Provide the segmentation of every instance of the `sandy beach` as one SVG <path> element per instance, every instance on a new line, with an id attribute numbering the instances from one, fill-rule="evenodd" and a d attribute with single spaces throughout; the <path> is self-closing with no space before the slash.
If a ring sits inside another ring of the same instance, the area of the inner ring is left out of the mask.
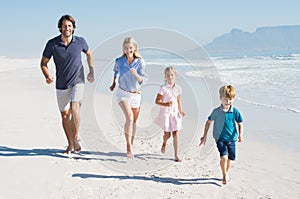
<path id="1" fill-rule="evenodd" d="M 240 198 L 253 198 L 300 198 L 300 170 L 298 166 L 300 162 L 299 147 L 300 134 L 294 132 L 300 130 L 299 122 L 300 114 L 289 111 L 279 110 L 261 106 L 252 105 L 237 99 L 234 104 L 242 112 L 245 119 L 245 142 L 237 143 L 238 151 L 237 159 L 232 166 L 230 173 L 231 180 L 226 186 L 222 185 L 218 154 L 212 140 L 204 146 L 198 146 L 203 127 L 209 108 L 202 111 L 198 121 L 193 121 L 191 116 L 187 116 L 184 121 L 184 127 L 180 135 L 182 163 L 173 162 L 173 152 L 171 140 L 169 140 L 166 155 L 161 155 L 160 150 L 162 135 L 155 127 L 151 125 L 152 117 L 157 110 L 153 105 L 145 103 L 139 121 L 141 130 L 150 129 L 154 130 L 149 135 L 144 130 L 137 139 L 134 146 L 136 157 L 132 160 L 128 160 L 125 153 L 125 140 L 119 124 L 123 122 L 119 112 L 111 118 L 112 109 L 118 112 L 118 107 L 111 104 L 113 95 L 99 92 L 93 100 L 101 100 L 106 106 L 94 104 L 91 108 L 98 111 L 93 113 L 86 109 L 89 101 L 84 99 L 82 110 L 82 126 L 80 134 L 83 151 L 79 154 L 72 154 L 66 157 L 63 153 L 67 143 L 60 122 L 60 116 L 56 103 L 54 85 L 46 85 L 39 68 L 39 59 L 31 61 L 35 67 L 0 72 L 1 101 L 0 106 L 0 163 L 1 167 L 0 198 L 20 199 L 24 198 L 70 198 L 74 199 L 113 198 Z M 191 103 L 187 102 L 187 98 L 183 98 L 183 104 L 186 110 L 193 110 Z M 96 113 L 96 123 L 86 115 Z M 100 132 L 94 131 L 98 124 Z M 189 132 L 192 128 L 200 132 Z M 103 82 L 105 88 L 110 82 Z"/>

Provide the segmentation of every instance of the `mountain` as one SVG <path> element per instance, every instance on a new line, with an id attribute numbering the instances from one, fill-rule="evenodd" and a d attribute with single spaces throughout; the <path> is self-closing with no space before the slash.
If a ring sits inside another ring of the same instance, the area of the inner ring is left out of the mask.
<path id="1" fill-rule="evenodd" d="M 225 54 L 242 53 L 246 54 L 258 52 L 269 52 L 274 51 L 278 52 L 283 51 L 300 51 L 300 25 L 292 25 L 288 26 L 281 26 L 265 27 L 261 27 L 257 28 L 255 32 L 251 33 L 238 29 L 232 29 L 230 33 L 227 33 L 216 38 L 210 43 L 209 43 L 203 47 L 211 54 Z"/>

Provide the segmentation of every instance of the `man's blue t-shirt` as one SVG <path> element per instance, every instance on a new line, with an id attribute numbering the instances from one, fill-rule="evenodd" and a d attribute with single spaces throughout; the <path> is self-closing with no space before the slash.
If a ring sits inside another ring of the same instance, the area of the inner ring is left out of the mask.
<path id="1" fill-rule="evenodd" d="M 79 83 L 84 83 L 84 70 L 82 62 L 81 52 L 87 52 L 89 48 L 88 47 L 87 43 L 84 38 L 73 35 L 72 41 L 68 46 L 64 45 L 63 41 L 61 39 L 61 35 L 60 35 L 48 41 L 44 50 L 43 56 L 49 59 L 53 56 L 54 61 L 56 69 L 56 89 L 67 89 L 72 87 Z"/>
<path id="2" fill-rule="evenodd" d="M 242 115 L 240 113 L 237 108 L 231 107 L 227 112 L 223 111 L 223 109 L 222 104 L 221 106 L 214 109 L 211 114 L 208 118 L 208 120 L 214 121 L 213 136 L 216 141 L 220 139 L 224 141 L 235 141 L 237 140 L 238 134 L 236 126 L 236 122 L 239 123 L 243 121 Z"/>

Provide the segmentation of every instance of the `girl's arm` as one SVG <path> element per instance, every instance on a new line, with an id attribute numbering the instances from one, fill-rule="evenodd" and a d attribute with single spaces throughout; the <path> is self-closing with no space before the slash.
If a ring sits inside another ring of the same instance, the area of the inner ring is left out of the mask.
<path id="1" fill-rule="evenodd" d="M 182 110 L 181 100 L 180 99 L 180 95 L 177 96 L 178 107 L 179 111 L 182 116 L 185 116 L 185 112 Z"/>
<path id="2" fill-rule="evenodd" d="M 161 100 L 163 96 L 164 95 L 158 94 L 157 95 L 155 101 L 156 104 L 162 106 L 172 106 L 172 101 L 168 102 L 164 102 L 166 103 L 162 102 L 161 101 Z"/>

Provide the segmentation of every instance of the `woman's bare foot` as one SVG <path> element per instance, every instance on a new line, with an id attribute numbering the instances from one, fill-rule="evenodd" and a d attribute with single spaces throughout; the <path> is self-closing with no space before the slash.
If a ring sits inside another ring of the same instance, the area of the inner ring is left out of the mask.
<path id="1" fill-rule="evenodd" d="M 182 158 L 181 160 L 178 156 L 176 157 L 175 158 L 175 162 L 182 162 Z"/>
<path id="2" fill-rule="evenodd" d="M 166 145 L 167 144 L 163 143 L 161 149 L 161 153 L 163 153 L 164 154 L 166 150 Z"/>
<path id="3" fill-rule="evenodd" d="M 127 147 L 127 156 L 128 158 L 133 159 L 134 157 L 134 155 L 132 151 L 131 147 Z"/>

